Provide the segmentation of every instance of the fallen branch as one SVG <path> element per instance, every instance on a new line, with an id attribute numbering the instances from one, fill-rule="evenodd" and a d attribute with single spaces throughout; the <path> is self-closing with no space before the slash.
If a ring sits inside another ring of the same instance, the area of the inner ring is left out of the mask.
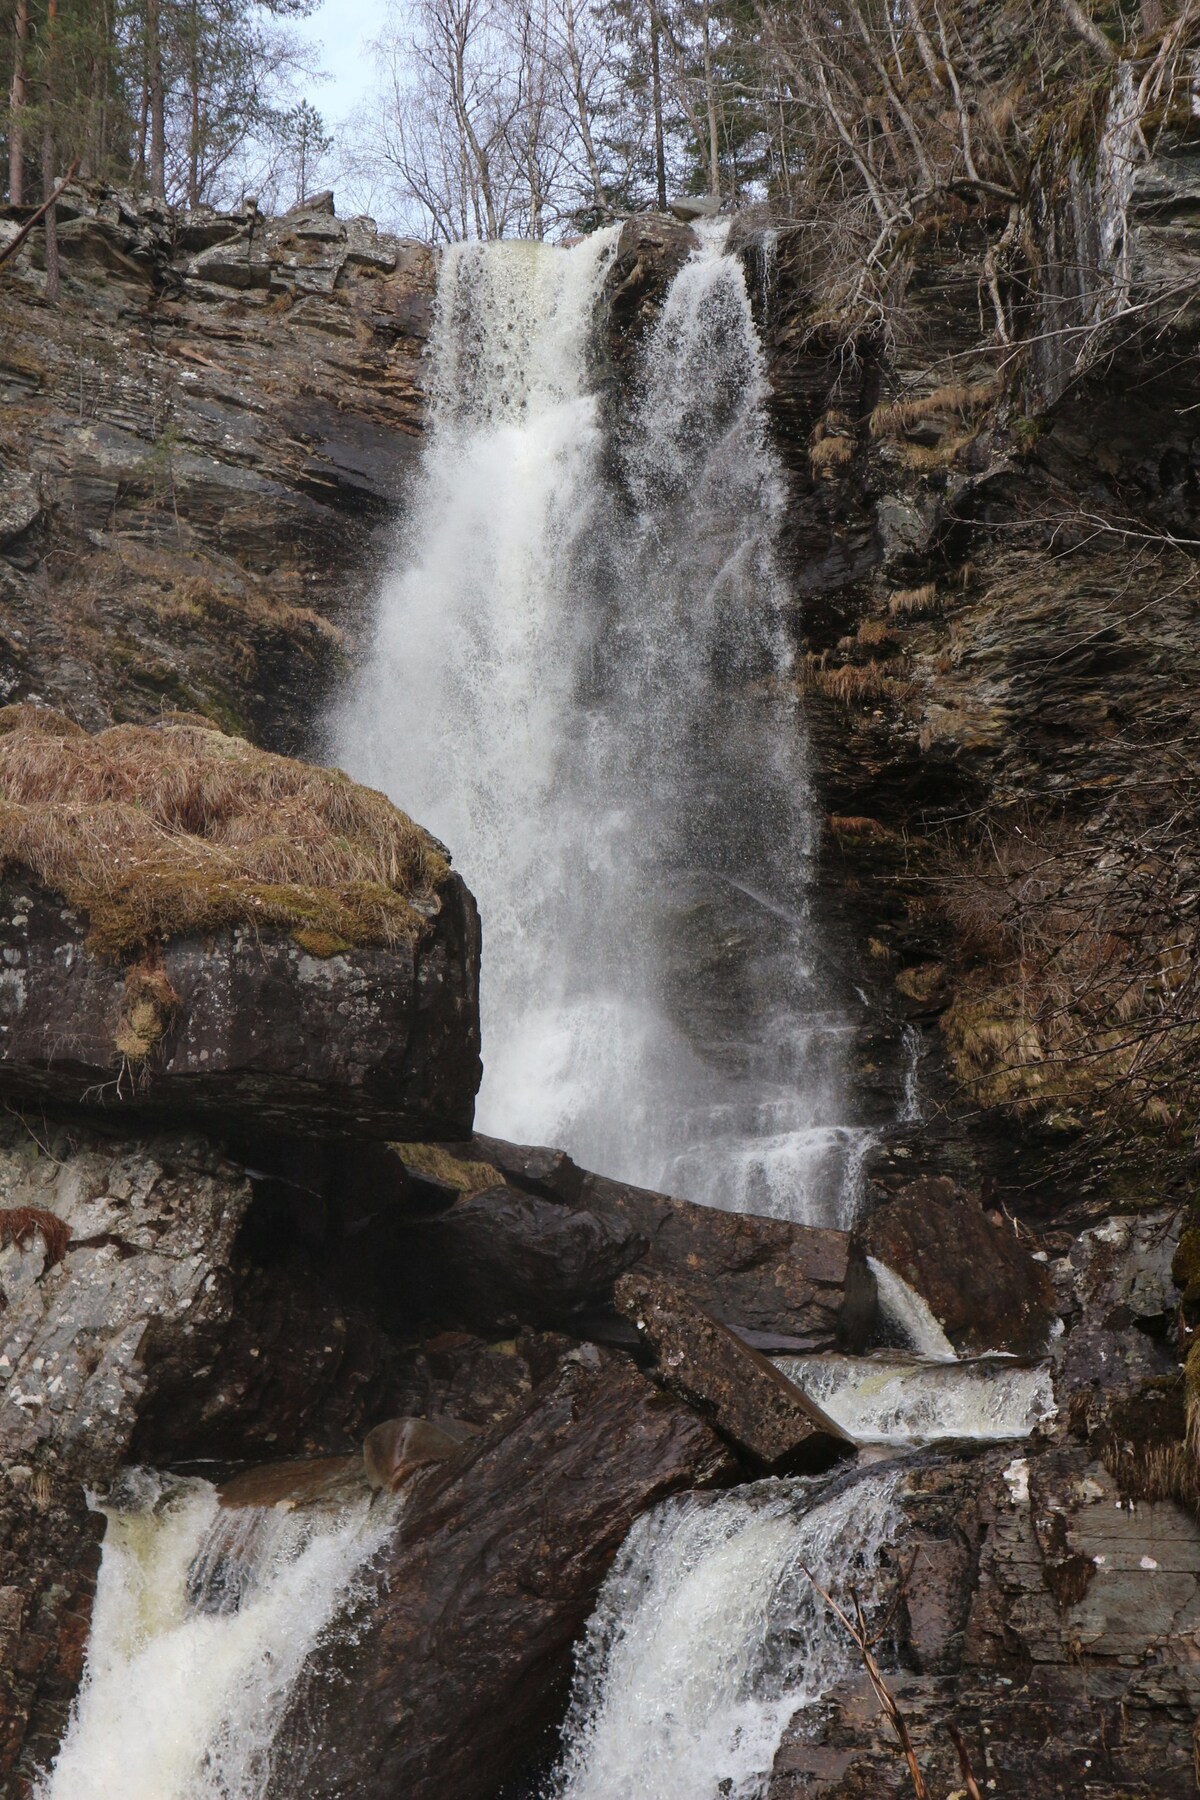
<path id="1" fill-rule="evenodd" d="M 809 1582 L 842 1624 L 857 1646 L 865 1669 L 879 1703 L 894 1731 L 908 1767 L 916 1800 L 930 1800 L 929 1791 L 920 1767 L 907 1723 L 895 1698 L 892 1694 L 873 1654 L 873 1645 L 888 1628 L 908 1578 L 901 1581 L 892 1605 L 874 1638 L 870 1635 L 858 1595 L 852 1591 L 855 1615 L 853 1620 L 806 1567 L 801 1565 Z M 985 1800 L 974 1774 L 965 1742 L 956 1724 L 949 1722 L 947 1729 L 955 1748 L 968 1800 Z"/>
<path id="2" fill-rule="evenodd" d="M 855 1620 L 851 1618 L 816 1579 L 808 1568 L 801 1565 L 804 1573 L 816 1591 L 831 1609 L 858 1647 L 867 1674 L 880 1705 L 896 1735 L 909 1770 L 916 1800 L 930 1800 L 929 1792 L 920 1768 L 906 1722 L 894 1697 L 889 1690 L 872 1652 L 872 1645 L 859 1599 L 854 1594 Z"/>
<path id="3" fill-rule="evenodd" d="M 78 159 L 76 159 L 61 182 L 9 243 L 0 249 L 0 265 L 10 259 L 22 246 L 30 234 L 56 203 L 75 176 L 78 166 Z"/>
<path id="4" fill-rule="evenodd" d="M 964 1739 L 956 1724 L 950 1722 L 947 1728 L 958 1757 L 960 1770 L 969 1800 L 983 1800 L 983 1796 L 974 1774 Z"/>

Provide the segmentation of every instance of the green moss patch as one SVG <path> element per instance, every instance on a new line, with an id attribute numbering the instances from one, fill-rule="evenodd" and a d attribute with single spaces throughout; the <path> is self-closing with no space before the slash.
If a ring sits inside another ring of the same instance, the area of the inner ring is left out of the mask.
<path id="1" fill-rule="evenodd" d="M 494 1166 L 485 1162 L 458 1157 L 441 1145 L 404 1142 L 393 1146 L 403 1163 L 414 1171 L 457 1188 L 462 1194 L 470 1196 L 504 1184 L 504 1178 Z"/>

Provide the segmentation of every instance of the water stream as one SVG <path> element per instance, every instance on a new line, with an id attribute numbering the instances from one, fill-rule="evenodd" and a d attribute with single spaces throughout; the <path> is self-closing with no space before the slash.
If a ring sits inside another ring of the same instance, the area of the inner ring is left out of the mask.
<path id="1" fill-rule="evenodd" d="M 766 428 L 764 368 L 741 265 L 715 227 L 674 278 L 630 380 L 603 405 L 605 362 L 596 316 L 617 235 L 601 231 L 569 251 L 534 244 L 458 245 L 444 255 L 432 348 L 433 412 L 421 486 L 401 531 L 372 646 L 335 722 L 331 753 L 357 777 L 383 789 L 445 840 L 480 904 L 484 929 L 482 1129 L 510 1139 L 565 1145 L 584 1166 L 730 1208 L 844 1224 L 854 1210 L 865 1133 L 849 1125 L 841 1058 L 847 1027 L 809 910 L 813 834 L 806 757 L 783 626 L 785 595 L 775 549 L 783 489 Z"/>
<path id="2" fill-rule="evenodd" d="M 848 1586 L 855 1585 L 871 1618 L 884 1551 L 899 1522 L 897 1469 L 886 1467 L 822 1496 L 821 1484 L 802 1480 L 767 1482 L 724 1496 L 691 1495 L 665 1504 L 636 1522 L 607 1580 L 579 1655 L 573 1701 L 564 1734 L 567 1748 L 546 1800 L 752 1800 L 761 1793 L 786 1726 L 798 1708 L 817 1699 L 855 1666 L 856 1648 L 813 1584 L 848 1603 Z"/>
<path id="3" fill-rule="evenodd" d="M 391 1510 L 364 1497 L 341 1507 L 297 1511 L 286 1505 L 223 1509 L 211 1484 L 132 1469 L 123 1480 L 121 1493 L 102 1505 L 107 1524 L 83 1682 L 55 1768 L 36 1789 L 35 1800 L 259 1800 L 267 1792 L 275 1731 L 307 1659 L 350 1604 L 356 1576 L 395 1525 Z"/>

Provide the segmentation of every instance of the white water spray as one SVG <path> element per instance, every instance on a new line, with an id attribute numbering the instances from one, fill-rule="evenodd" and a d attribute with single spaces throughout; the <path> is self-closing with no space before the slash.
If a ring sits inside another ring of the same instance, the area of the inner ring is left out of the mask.
<path id="1" fill-rule="evenodd" d="M 856 1203 L 856 1162 L 866 1136 L 840 1124 L 842 1018 L 831 1010 L 805 897 L 813 837 L 802 739 L 788 682 L 775 537 L 783 491 L 766 433 L 764 370 L 740 261 L 725 255 L 717 227 L 675 277 L 632 379 L 602 415 L 595 313 L 617 234 L 600 232 L 568 252 L 534 244 L 456 245 L 443 258 L 433 343 L 433 414 L 420 491 L 405 526 L 365 669 L 336 720 L 332 752 L 355 776 L 380 787 L 448 842 L 480 904 L 484 928 L 482 1128 L 510 1138 L 564 1144 L 586 1165 L 718 1205 L 845 1224 Z"/>
<path id="2" fill-rule="evenodd" d="M 822 1499 L 810 1482 L 768 1482 L 727 1496 L 685 1495 L 637 1521 L 607 1579 L 577 1662 L 577 1680 L 565 1734 L 568 1748 L 551 1792 L 554 1800 L 753 1800 L 762 1793 L 787 1723 L 799 1707 L 815 1701 L 856 1665 L 857 1649 L 816 1591 L 813 1580 L 844 1602 L 848 1585 L 854 1584 L 870 1617 L 883 1551 L 898 1522 L 896 1470 L 880 1469 Z"/>
<path id="3" fill-rule="evenodd" d="M 885 1322 L 907 1347 L 920 1356 L 936 1361 L 955 1362 L 955 1350 L 925 1299 L 891 1268 L 872 1256 L 867 1256 L 866 1261 L 876 1281 L 880 1314 Z"/>
<path id="4" fill-rule="evenodd" d="M 1001 1441 L 1025 1437 L 1056 1414 L 1050 1364 L 1025 1364 L 1009 1358 L 978 1358 L 956 1362 L 901 1359 L 893 1353 L 866 1357 L 823 1355 L 774 1359 L 781 1371 L 859 1444 L 922 1445 L 952 1440 Z"/>
<path id="5" fill-rule="evenodd" d="M 134 1508 L 109 1510 L 83 1684 L 55 1767 L 36 1790 L 36 1800 L 261 1800 L 269 1784 L 274 1736 L 306 1661 L 353 1596 L 355 1578 L 395 1524 L 388 1507 L 370 1508 L 369 1496 L 326 1512 L 285 1506 L 222 1509 L 210 1483 L 132 1472 Z"/>

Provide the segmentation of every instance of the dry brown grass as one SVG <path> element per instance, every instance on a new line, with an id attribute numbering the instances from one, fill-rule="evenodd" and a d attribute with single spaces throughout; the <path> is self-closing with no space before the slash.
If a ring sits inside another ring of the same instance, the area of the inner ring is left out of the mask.
<path id="1" fill-rule="evenodd" d="M 448 865 L 430 837 L 381 795 L 356 785 L 343 774 L 275 756 L 184 717 L 168 715 L 155 727 L 119 725 L 92 737 L 47 708 L 0 708 L 0 859 L 8 868 L 23 868 L 90 918 L 90 947 L 112 957 L 167 937 L 247 924 L 289 932 L 314 954 L 328 954 L 356 943 L 411 941 L 436 905 Z M 145 1037 L 134 1014 L 139 999 L 160 1008 L 164 995 L 127 995 L 131 1037 Z"/>
<path id="2" fill-rule="evenodd" d="M 896 642 L 895 636 L 887 620 L 875 617 L 870 617 L 861 621 L 857 630 L 857 643 L 866 646 L 878 646 Z"/>
<path id="3" fill-rule="evenodd" d="M 885 699 L 896 700 L 905 698 L 909 691 L 905 683 L 892 679 L 886 674 L 884 665 L 874 659 L 860 666 L 848 663 L 833 669 L 811 668 L 807 678 L 818 691 L 838 704 L 847 708 Z"/>
<path id="4" fill-rule="evenodd" d="M 915 588 L 895 591 L 888 599 L 888 611 L 894 617 L 918 617 L 931 615 L 939 610 L 938 590 L 935 583 L 927 583 Z"/>
<path id="5" fill-rule="evenodd" d="M 960 1082 L 982 1106 L 1048 1111 L 1091 1122 L 1089 1130 L 1123 1131 L 1144 1147 L 1154 1138 L 1173 1159 L 1200 1117 L 1200 936 L 1196 928 L 1192 814 L 1182 782 L 1178 807 L 1151 823 L 1127 795 L 1106 826 L 1105 851 L 1073 822 L 1025 819 L 1017 829 L 995 817 L 975 850 L 946 857 L 941 906 L 973 968 L 956 981 L 954 1002 L 941 1020 L 951 1065 Z M 1158 794 L 1146 794 L 1142 806 L 1161 806 Z"/>
<path id="6" fill-rule="evenodd" d="M 831 435 L 821 438 L 812 444 L 809 451 L 809 459 L 812 469 L 817 472 L 847 465 L 854 457 L 854 443 L 852 437 Z"/>
<path id="7" fill-rule="evenodd" d="M 877 406 L 870 417 L 870 434 L 876 439 L 898 435 L 928 421 L 954 414 L 965 419 L 974 417 L 999 397 L 1002 391 L 1002 384 L 998 377 L 981 383 L 945 385 L 927 394 Z"/>
<path id="8" fill-rule="evenodd" d="M 896 452 L 902 465 L 913 471 L 930 471 L 950 466 L 961 452 L 975 440 L 974 432 L 944 438 L 936 445 L 907 442 L 900 444 Z"/>
<path id="9" fill-rule="evenodd" d="M 71 1241 L 70 1227 L 65 1221 L 49 1210 L 37 1207 L 0 1208 L 0 1247 L 12 1242 L 18 1249 L 26 1249 L 35 1234 L 41 1234 L 46 1250 L 46 1270 L 52 1267 L 64 1258 Z"/>

